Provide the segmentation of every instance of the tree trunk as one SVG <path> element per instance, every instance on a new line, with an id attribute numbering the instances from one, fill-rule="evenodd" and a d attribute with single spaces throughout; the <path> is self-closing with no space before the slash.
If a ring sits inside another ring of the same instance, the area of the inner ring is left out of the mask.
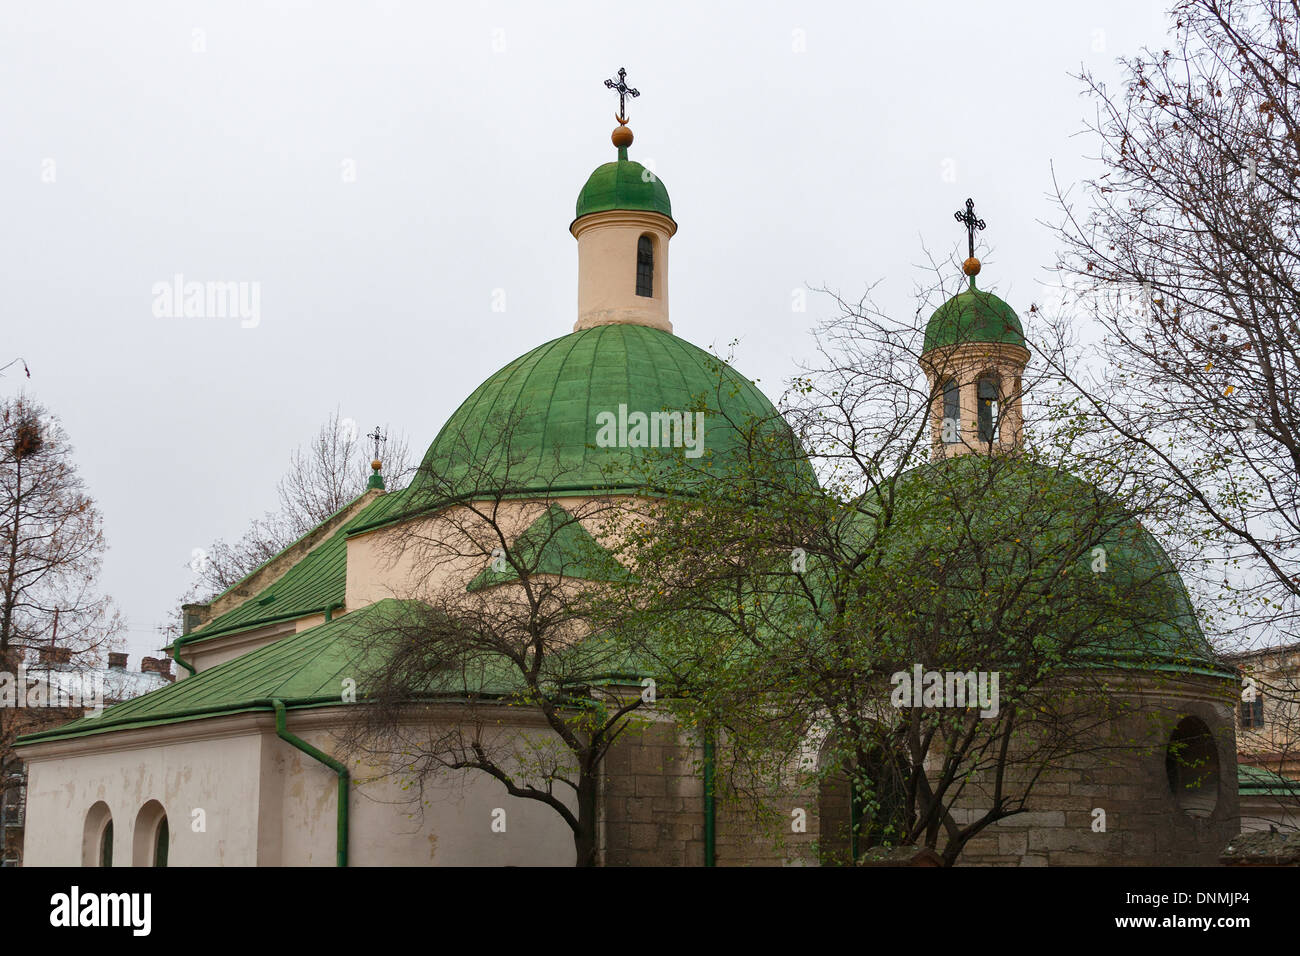
<path id="1" fill-rule="evenodd" d="M 597 865 L 597 822 L 598 800 L 597 781 L 595 773 L 582 773 L 578 781 L 577 802 L 577 813 L 578 825 L 574 832 L 576 856 L 575 865 L 580 867 Z"/>

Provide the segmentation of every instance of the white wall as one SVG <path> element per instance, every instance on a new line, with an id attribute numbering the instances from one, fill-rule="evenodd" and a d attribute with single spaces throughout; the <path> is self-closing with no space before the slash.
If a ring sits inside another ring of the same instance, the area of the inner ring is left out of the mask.
<path id="1" fill-rule="evenodd" d="M 109 804 L 114 824 L 114 866 L 130 865 L 136 815 L 147 801 L 157 798 L 167 811 L 171 837 L 169 866 L 336 865 L 337 778 L 334 772 L 276 736 L 268 714 L 216 719 L 92 738 L 96 749 L 80 755 L 27 755 L 30 771 L 25 864 L 81 866 L 84 825 L 88 811 L 99 799 Z M 358 763 L 352 763 L 353 783 L 350 799 L 349 865 L 571 866 L 575 860 L 571 832 L 555 811 L 535 801 L 509 798 L 501 784 L 476 771 L 458 774 L 428 794 L 421 816 L 394 779 L 366 780 L 374 772 Z M 289 729 L 328 754 L 340 751 L 328 727 L 329 712 L 289 713 Z M 203 739 L 167 740 L 161 738 L 204 730 L 200 725 L 225 731 Z M 195 808 L 205 810 L 206 832 L 192 830 Z M 505 833 L 493 831 L 493 810 L 505 810 Z"/>

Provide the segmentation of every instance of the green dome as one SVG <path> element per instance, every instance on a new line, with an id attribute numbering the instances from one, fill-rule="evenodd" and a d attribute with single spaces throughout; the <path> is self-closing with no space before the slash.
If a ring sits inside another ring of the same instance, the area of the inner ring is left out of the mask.
<path id="1" fill-rule="evenodd" d="M 1007 343 L 1023 347 L 1025 343 L 1021 323 L 1013 308 L 997 296 L 977 289 L 972 278 L 969 288 L 948 300 L 934 312 L 926 327 L 922 353 L 938 348 L 969 342 Z"/>
<path id="2" fill-rule="evenodd" d="M 664 452 L 639 438 L 631 421 L 624 442 L 601 429 L 625 407 L 629 420 L 634 413 L 704 412 L 704 436 L 669 431 L 672 444 L 696 467 L 713 467 L 739 445 L 739 434 L 721 415 L 740 425 L 778 415 L 771 403 L 751 382 L 711 354 L 667 332 L 639 325 L 619 324 L 584 329 L 543 344 L 505 366 L 476 389 L 446 423 L 426 453 L 410 494 L 442 499 L 451 487 L 458 495 L 506 489 L 511 493 L 626 489 L 644 486 L 645 465 Z"/>
<path id="3" fill-rule="evenodd" d="M 661 180 L 639 163 L 627 159 L 625 150 L 620 150 L 618 161 L 604 164 L 594 171 L 582 189 L 577 200 L 575 220 L 591 213 L 613 210 L 639 210 L 659 213 L 671 219 L 671 205 L 667 190 Z"/>
<path id="4" fill-rule="evenodd" d="M 981 454 L 967 454 L 920 466 L 900 476 L 895 487 L 895 519 L 904 522 L 897 542 L 899 571 L 912 567 L 918 541 L 943 542 L 953 524 L 962 523 L 967 542 L 979 542 L 987 556 L 983 572 L 1005 561 L 1017 588 L 1040 587 L 1080 596 L 1074 612 L 1089 617 L 1096 643 L 1076 650 L 1081 659 L 1098 665 L 1153 670 L 1225 674 L 1202 632 L 1181 577 L 1156 539 L 1106 494 L 1085 481 L 1022 455 L 991 460 Z M 966 572 L 959 569 L 935 600 L 962 602 L 980 594 L 986 585 L 963 575 L 983 573 L 979 567 Z M 1117 603 L 1133 609 L 1115 617 Z M 1143 597 L 1139 608 L 1130 599 L 1138 592 Z M 1045 628 L 1044 641 L 1052 641 L 1050 625 Z M 1062 567 L 1061 562 L 1073 554 L 1078 558 Z"/>

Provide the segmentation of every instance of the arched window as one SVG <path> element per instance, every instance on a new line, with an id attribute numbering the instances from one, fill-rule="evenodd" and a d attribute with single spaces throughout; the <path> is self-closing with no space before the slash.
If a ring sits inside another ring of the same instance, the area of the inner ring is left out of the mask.
<path id="1" fill-rule="evenodd" d="M 637 252 L 636 292 L 637 296 L 653 297 L 654 252 L 652 239 L 648 235 L 643 235 L 638 239 Z"/>
<path id="2" fill-rule="evenodd" d="M 104 801 L 98 801 L 89 810 L 86 817 L 83 830 L 82 865 L 86 867 L 111 867 L 113 863 L 113 826 L 110 809 Z"/>
<path id="3" fill-rule="evenodd" d="M 141 809 L 136 819 L 133 847 L 133 865 L 138 867 L 167 866 L 170 837 L 169 827 L 165 810 L 158 800 L 150 800 Z"/>
<path id="4" fill-rule="evenodd" d="M 941 435 L 942 441 L 949 444 L 960 442 L 960 391 L 957 382 L 949 378 L 943 385 L 943 419 L 941 425 Z"/>
<path id="5" fill-rule="evenodd" d="M 821 865 L 846 865 L 869 848 L 896 845 L 910 826 L 907 808 L 907 771 L 905 759 L 898 755 L 891 756 L 882 746 L 871 747 L 865 765 L 857 769 L 857 787 L 851 785 L 852 777 L 848 763 L 838 763 L 842 757 L 832 741 L 827 741 L 819 757 L 819 776 L 818 809 L 820 834 L 818 846 Z"/>
<path id="6" fill-rule="evenodd" d="M 998 405 L 999 397 L 998 379 L 992 375 L 984 375 L 979 378 L 977 386 L 979 442 L 990 443 L 995 440 L 999 411 Z"/>
<path id="7" fill-rule="evenodd" d="M 1186 814 L 1197 817 L 1209 817 L 1217 806 L 1220 774 L 1218 752 L 1214 737 L 1208 726 L 1197 717 L 1187 716 L 1180 721 L 1172 733 L 1166 751 L 1166 772 L 1171 794 L 1177 807 Z"/>

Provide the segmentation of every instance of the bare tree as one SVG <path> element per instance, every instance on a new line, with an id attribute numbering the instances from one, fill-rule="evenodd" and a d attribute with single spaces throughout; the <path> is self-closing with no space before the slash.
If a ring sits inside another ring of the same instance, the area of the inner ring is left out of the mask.
<path id="1" fill-rule="evenodd" d="M 1206 539 L 1220 543 L 1228 567 L 1242 563 L 1237 581 L 1225 582 L 1223 602 L 1240 602 L 1244 619 L 1276 627 L 1284 639 L 1295 636 L 1300 592 L 1300 245 L 1300 7 L 1290 0 L 1189 0 L 1174 7 L 1172 47 L 1121 61 L 1126 75 L 1123 89 L 1112 93 L 1090 72 L 1080 77 L 1098 113 L 1089 128 L 1099 146 L 1104 173 L 1085 183 L 1081 200 L 1060 189 L 1062 266 L 1077 297 L 1070 307 L 1091 313 L 1105 331 L 1104 340 L 1081 370 L 1063 369 L 1088 405 L 1118 436 L 1156 458 L 1203 515 Z"/>
<path id="2" fill-rule="evenodd" d="M 365 754 L 379 775 L 398 778 L 420 808 L 449 782 L 473 773 L 492 778 L 512 797 L 536 801 L 552 809 L 573 834 L 577 866 L 596 864 L 600 768 L 606 754 L 648 703 L 624 646 L 612 631 L 593 635 L 594 612 L 623 571 L 590 531 L 620 507 L 616 496 L 551 493 L 566 484 L 561 466 L 543 461 L 539 479 L 530 448 L 522 447 L 517 416 L 489 424 L 482 433 L 450 439 L 419 472 L 401 523 L 394 528 L 383 551 L 403 582 L 401 612 L 387 617 L 366 639 L 358 684 L 366 705 L 344 739 L 351 752 Z"/>
<path id="3" fill-rule="evenodd" d="M 254 519 L 243 535 L 233 543 L 218 538 L 191 565 L 197 579 L 181 600 L 181 604 L 222 593 L 364 492 L 372 472 L 373 444 L 353 420 L 341 417 L 337 408 L 311 441 L 294 450 L 288 469 L 276 485 L 280 508 Z M 385 435 L 380 451 L 386 487 L 391 491 L 402 487 L 414 471 L 405 437 Z"/>
<path id="4" fill-rule="evenodd" d="M 862 302 L 836 299 L 843 314 L 819 330 L 821 360 L 796 381 L 780 418 L 730 421 L 713 408 L 709 445 L 716 452 L 706 469 L 684 461 L 654 463 L 656 493 L 645 498 L 643 516 L 621 540 L 619 556 L 630 572 L 618 613 L 625 634 L 657 669 L 663 701 L 685 722 L 713 729 L 723 742 L 731 797 L 761 819 L 776 793 L 846 778 L 846 857 L 855 862 L 868 844 L 926 846 L 950 865 L 990 824 L 1033 808 L 1034 787 L 1053 766 L 1107 762 L 1142 749 L 1112 727 L 1138 711 L 1116 668 L 1093 666 L 1121 658 L 1130 668 L 1208 654 L 1175 570 L 1140 524 L 1169 522 L 1179 501 L 1142 455 L 1116 456 L 1060 381 L 1026 379 L 1014 396 L 1004 384 L 991 434 L 1017 418 L 1019 405 L 1036 403 L 1023 439 L 1010 449 L 989 444 L 954 459 L 937 458 L 934 425 L 944 382 L 961 371 L 938 364 L 932 385 L 922 375 L 921 332 L 913 319 L 897 321 Z M 984 674 L 998 680 L 990 707 L 967 698 L 934 706 L 892 700 L 898 674 Z M 809 741 L 817 741 L 820 759 L 807 764 Z"/>
<path id="5" fill-rule="evenodd" d="M 0 671 L 4 694 L 21 693 L 22 683 L 14 678 L 32 651 L 49 650 L 49 658 L 71 666 L 93 667 L 100 653 L 120 633 L 121 621 L 110 600 L 97 589 L 105 545 L 100 514 L 76 470 L 71 446 L 58 420 L 38 403 L 20 396 L 0 403 Z M 46 715 L 28 710 L 29 700 L 14 700 L 0 707 L 0 802 L 5 790 L 16 785 L 9 771 L 20 764 L 11 747 L 19 733 L 39 727 Z M 0 826 L 0 853 L 3 857 L 5 830 Z"/>

